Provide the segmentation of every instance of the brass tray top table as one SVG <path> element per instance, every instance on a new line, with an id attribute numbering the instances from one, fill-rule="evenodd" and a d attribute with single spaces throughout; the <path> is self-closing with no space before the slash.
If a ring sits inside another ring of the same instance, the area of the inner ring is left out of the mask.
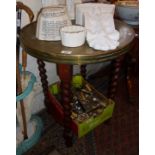
<path id="1" fill-rule="evenodd" d="M 66 141 L 66 145 L 71 145 L 71 136 L 69 126 L 71 119 L 70 117 L 71 113 L 71 109 L 70 102 L 72 98 L 71 93 L 71 88 L 70 88 L 72 76 L 73 75 L 72 70 L 73 65 L 81 65 L 81 72 L 84 77 L 86 70 L 84 65 L 89 64 L 103 62 L 112 60 L 116 60 L 114 73 L 115 75 L 112 80 L 111 89 L 111 98 L 113 98 L 117 83 L 118 75 L 120 68 L 120 63 L 122 59 L 121 57 L 127 52 L 128 52 L 131 47 L 132 42 L 134 38 L 135 34 L 134 30 L 126 24 L 118 20 L 115 21 L 116 28 L 120 33 L 120 43 L 118 47 L 114 50 L 106 51 L 95 50 L 89 47 L 87 43 L 82 46 L 73 48 L 65 47 L 61 44 L 61 41 L 42 41 L 37 39 L 35 34 L 36 32 L 36 22 L 30 24 L 24 27 L 21 31 L 20 36 L 20 40 L 22 45 L 26 52 L 32 56 L 37 58 L 37 61 L 41 79 L 44 94 L 45 98 L 45 104 L 49 112 L 51 112 L 49 96 L 48 84 L 46 72 L 45 65 L 44 61 L 52 62 L 57 64 L 57 74 L 59 75 L 61 82 L 62 94 L 62 104 L 64 108 L 64 137 Z"/>

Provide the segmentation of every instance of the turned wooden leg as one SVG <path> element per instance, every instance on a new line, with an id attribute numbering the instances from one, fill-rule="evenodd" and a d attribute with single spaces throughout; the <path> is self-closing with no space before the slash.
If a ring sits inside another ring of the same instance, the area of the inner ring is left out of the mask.
<path id="1" fill-rule="evenodd" d="M 81 75 L 82 75 L 84 79 L 86 78 L 86 74 L 87 70 L 86 69 L 86 65 L 81 65 L 80 68 Z"/>
<path id="2" fill-rule="evenodd" d="M 139 67 L 137 67 L 138 65 L 135 59 L 133 58 L 131 58 L 130 63 L 127 64 L 126 80 L 128 95 L 129 101 L 130 103 L 134 103 L 135 101 L 136 96 L 135 91 L 137 88 L 135 87 L 138 87 L 137 81 L 139 70 L 137 68 Z"/>
<path id="3" fill-rule="evenodd" d="M 131 70 L 130 66 L 127 66 L 127 71 L 126 75 L 127 73 L 126 77 L 127 91 L 128 95 L 128 99 L 131 104 L 133 102 L 133 98 L 132 91 L 134 90 L 132 90 L 134 86 L 134 79 L 132 74 L 132 70 Z"/>
<path id="4" fill-rule="evenodd" d="M 110 85 L 108 94 L 109 98 L 114 99 L 115 96 L 118 83 L 119 75 L 122 63 L 123 59 L 124 61 L 124 56 L 122 56 L 116 59 L 112 62 L 113 64 L 113 70 L 112 77 Z"/>
<path id="5" fill-rule="evenodd" d="M 48 96 L 48 84 L 47 77 L 46 73 L 45 64 L 42 60 L 38 59 L 37 60 L 38 66 L 40 78 L 41 78 L 42 85 L 44 96 L 44 103 L 48 112 L 50 112 L 50 109 L 49 104 L 50 106 L 49 101 L 50 103 Z"/>
<path id="6" fill-rule="evenodd" d="M 64 129 L 64 136 L 63 134 L 66 144 L 66 146 L 70 147 L 71 145 L 72 147 L 72 134 L 70 130 L 71 120 L 71 106 L 70 104 L 72 100 L 71 86 L 72 74 L 73 70 L 72 72 L 72 65 L 60 64 L 58 64 L 57 67 L 57 72 L 61 80 L 61 94 L 62 100 L 61 100 L 64 110 L 64 123 L 63 121 Z"/>
<path id="7" fill-rule="evenodd" d="M 127 56 L 128 56 L 127 71 L 126 75 L 127 85 L 128 94 L 129 102 L 132 103 L 139 102 L 136 100 L 138 93 L 139 95 L 139 89 L 138 91 L 139 85 L 138 86 L 139 74 L 139 40 L 138 35 L 134 40 L 134 45 L 133 47 Z"/>

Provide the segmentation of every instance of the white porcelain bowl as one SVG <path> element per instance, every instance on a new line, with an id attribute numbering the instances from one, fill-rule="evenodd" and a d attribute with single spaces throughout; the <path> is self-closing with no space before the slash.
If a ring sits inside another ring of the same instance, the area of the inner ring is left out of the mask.
<path id="1" fill-rule="evenodd" d="M 116 16 L 117 16 L 121 19 L 128 24 L 133 25 L 138 25 L 139 23 L 139 3 L 136 1 L 119 1 L 115 3 L 116 5 Z"/>
<path id="2" fill-rule="evenodd" d="M 86 29 L 82 26 L 79 26 L 74 25 L 70 26 L 66 26 L 60 29 L 61 39 L 62 45 L 63 45 L 67 47 L 77 47 L 83 45 L 85 42 L 86 33 Z"/>

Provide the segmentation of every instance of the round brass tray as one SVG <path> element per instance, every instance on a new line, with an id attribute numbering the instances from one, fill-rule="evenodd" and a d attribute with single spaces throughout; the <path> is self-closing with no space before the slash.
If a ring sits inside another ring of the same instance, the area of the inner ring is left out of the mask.
<path id="1" fill-rule="evenodd" d="M 119 42 L 120 42 L 119 46 L 114 50 L 105 51 L 95 50 L 94 49 L 89 47 L 87 43 L 79 47 L 72 48 L 63 46 L 60 41 L 42 41 L 37 39 L 35 34 L 36 32 L 36 22 L 34 22 L 26 26 L 21 30 L 20 37 L 21 43 L 26 52 L 32 56 L 43 60 L 46 61 L 57 63 L 70 64 L 80 64 L 78 65 L 85 64 L 94 63 L 112 60 L 121 55 L 125 53 L 130 49 L 133 38 L 134 40 L 135 33 L 133 29 L 131 27 L 124 23 L 118 20 L 115 20 L 116 29 L 120 32 L 120 38 Z"/>

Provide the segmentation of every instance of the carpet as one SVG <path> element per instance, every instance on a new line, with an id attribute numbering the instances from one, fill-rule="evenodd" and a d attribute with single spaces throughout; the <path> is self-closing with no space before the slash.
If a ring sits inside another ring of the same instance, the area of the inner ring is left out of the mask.
<path id="1" fill-rule="evenodd" d="M 55 149 L 60 155 L 139 155 L 139 117 L 138 84 L 138 78 L 137 80 L 137 84 L 134 91 L 136 99 L 134 103 L 129 103 L 128 100 L 125 82 L 124 78 L 119 81 L 117 94 L 115 100 L 116 103 L 114 111 L 113 116 L 110 120 L 102 124 L 96 128 L 91 132 L 82 138 L 80 139 L 76 139 L 72 147 L 68 148 L 65 145 L 63 137 L 63 127 L 56 123 L 52 117 L 44 110 L 38 114 L 43 119 L 44 123 L 44 129 L 43 134 L 39 142 L 27 152 L 26 151 L 25 155 L 47 155 Z M 92 83 L 98 81 L 99 88 L 95 87 L 104 93 L 105 85 L 103 89 L 100 84 L 103 83 L 103 79 L 101 78 L 99 79 L 95 79 L 88 82 Z"/>
<path id="2" fill-rule="evenodd" d="M 135 86 L 135 89 L 133 93 L 136 97 L 136 99 L 134 103 L 129 103 L 128 99 L 125 85 L 125 81 L 121 80 L 118 86 L 118 89 L 117 94 L 115 100 L 116 103 L 115 108 L 112 119 L 106 125 L 105 123 L 97 127 L 94 132 L 95 136 L 96 148 L 96 155 L 138 155 L 139 153 L 139 119 L 138 90 L 138 86 Z"/>
<path id="3" fill-rule="evenodd" d="M 87 149 L 85 148 L 88 147 L 88 143 L 90 142 L 90 139 L 88 135 L 76 141 L 73 145 L 73 147 L 69 148 L 66 147 L 65 144 L 63 137 L 63 127 L 56 123 L 48 113 L 44 110 L 38 115 L 42 118 L 44 122 L 44 127 L 43 134 L 39 142 L 27 152 L 26 151 L 25 155 L 48 155 L 51 151 L 56 150 L 61 154 L 59 155 L 79 155 L 80 152 L 80 155 L 91 155 Z"/>

